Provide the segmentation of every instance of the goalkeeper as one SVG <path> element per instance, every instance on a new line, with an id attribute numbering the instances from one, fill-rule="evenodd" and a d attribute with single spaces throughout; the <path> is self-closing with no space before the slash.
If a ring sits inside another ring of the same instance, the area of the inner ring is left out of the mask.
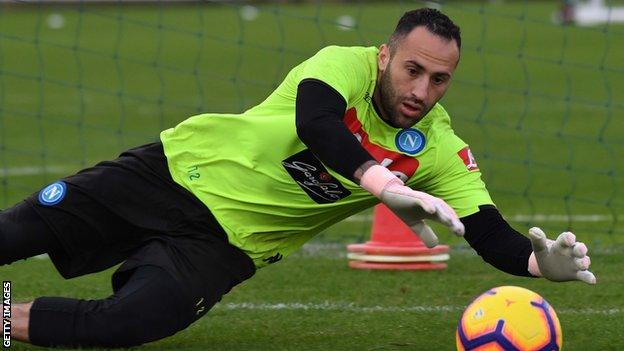
<path id="1" fill-rule="evenodd" d="M 595 283 L 585 245 L 576 241 L 573 233 L 564 233 L 551 242 L 538 227 L 530 230 L 528 239 L 511 228 L 497 210 L 482 181 L 476 162 L 467 145 L 453 133 L 447 112 L 438 102 L 448 89 L 460 56 L 460 29 L 438 10 L 421 9 L 405 13 L 388 42 L 378 47 L 327 47 L 291 70 L 279 87 L 263 102 L 241 114 L 207 114 L 195 116 L 161 133 L 159 142 L 126 151 L 115 160 L 103 162 L 47 186 L 24 201 L 0 213 L 0 265 L 47 252 L 64 279 L 99 271 L 123 263 L 112 276 L 113 295 L 102 300 L 85 300 L 62 297 L 40 297 L 31 302 L 13 305 L 12 325 L 14 338 L 42 346 L 83 347 L 130 347 L 173 335 L 203 316 L 232 287 L 251 277 L 257 268 L 278 262 L 325 228 L 381 201 L 421 235 L 427 246 L 435 246 L 438 238 L 422 220 L 438 221 L 465 238 L 483 259 L 498 269 L 519 276 L 541 276 L 554 281 L 578 280 Z"/>

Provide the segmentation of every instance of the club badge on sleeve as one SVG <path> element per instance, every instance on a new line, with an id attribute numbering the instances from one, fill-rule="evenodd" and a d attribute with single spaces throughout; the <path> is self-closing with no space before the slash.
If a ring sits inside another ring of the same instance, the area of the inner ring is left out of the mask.
<path id="1" fill-rule="evenodd" d="M 56 182 L 51 184 L 47 186 L 42 190 L 40 192 L 38 198 L 39 201 L 42 205 L 49 206 L 55 205 L 61 202 L 65 196 L 67 191 L 67 187 L 65 183 L 61 181 Z"/>

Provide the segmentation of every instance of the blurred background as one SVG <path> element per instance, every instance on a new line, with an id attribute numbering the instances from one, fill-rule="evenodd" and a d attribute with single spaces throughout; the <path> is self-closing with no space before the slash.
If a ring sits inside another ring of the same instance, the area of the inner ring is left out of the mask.
<path id="1" fill-rule="evenodd" d="M 583 240 L 599 248 L 624 244 L 624 229 L 619 226 L 624 214 L 624 63 L 624 1 L 181 1 L 0 1 L 0 208 L 8 207 L 53 180 L 114 156 L 125 149 L 158 139 L 159 132 L 195 114 L 206 112 L 241 112 L 265 99 L 292 67 L 329 44 L 377 46 L 385 41 L 404 11 L 424 6 L 439 8 L 461 26 L 463 39 L 462 58 L 452 86 L 442 102 L 452 117 L 454 129 L 470 145 L 495 202 L 509 221 L 522 233 L 535 224 L 551 231 L 573 230 Z M 329 229 L 315 240 L 325 243 L 362 242 L 369 237 L 370 215 L 367 211 Z M 442 241 L 462 247 L 464 241 L 443 234 Z"/>

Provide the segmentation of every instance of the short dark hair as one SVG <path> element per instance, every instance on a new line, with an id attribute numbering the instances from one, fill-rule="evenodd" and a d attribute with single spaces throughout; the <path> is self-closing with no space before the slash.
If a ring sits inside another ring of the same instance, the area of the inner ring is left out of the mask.
<path id="1" fill-rule="evenodd" d="M 390 52 L 394 54 L 399 41 L 409 34 L 413 29 L 420 26 L 424 26 L 432 33 L 450 41 L 454 39 L 461 50 L 461 39 L 460 28 L 447 16 L 438 10 L 430 8 L 422 8 L 407 12 L 402 16 L 390 38 L 389 43 Z"/>

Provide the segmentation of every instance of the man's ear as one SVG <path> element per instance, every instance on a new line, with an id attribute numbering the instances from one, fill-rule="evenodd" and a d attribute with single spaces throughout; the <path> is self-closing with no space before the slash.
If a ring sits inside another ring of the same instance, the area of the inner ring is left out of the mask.
<path id="1" fill-rule="evenodd" d="M 390 60 L 390 50 L 388 45 L 386 44 L 382 44 L 379 49 L 378 60 L 378 69 L 383 72 L 386 68 Z"/>

